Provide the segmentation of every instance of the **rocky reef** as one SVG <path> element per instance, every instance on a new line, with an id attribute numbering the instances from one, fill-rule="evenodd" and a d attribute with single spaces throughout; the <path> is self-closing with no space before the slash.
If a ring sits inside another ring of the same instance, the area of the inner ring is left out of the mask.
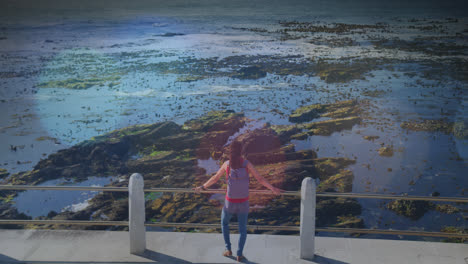
<path id="1" fill-rule="evenodd" d="M 391 210 L 400 215 L 402 215 L 408 217 L 413 220 L 417 220 L 420 218 L 427 212 L 433 208 L 433 204 L 429 202 L 425 201 L 402 200 L 396 200 L 387 204 L 387 208 Z"/>
<path id="2" fill-rule="evenodd" d="M 417 220 L 421 218 L 424 214 L 431 210 L 434 210 L 446 214 L 454 214 L 458 213 L 463 210 L 453 205 L 449 204 L 436 204 L 432 202 L 426 201 L 401 200 L 400 200 L 396 200 L 388 203 L 386 206 L 389 209 L 400 215 L 407 217 L 413 220 Z"/>
<path id="3" fill-rule="evenodd" d="M 360 103 L 356 100 L 349 100 L 332 103 L 333 104 L 316 104 L 303 106 L 295 110 L 289 117 L 289 121 L 299 124 L 291 125 L 286 125 L 272 126 L 272 129 L 279 134 L 280 138 L 284 141 L 286 139 L 304 139 L 311 135 L 322 135 L 327 136 L 339 131 L 352 129 L 354 125 L 359 124 L 362 120 L 360 116 L 361 110 L 361 105 L 364 101 Z M 309 122 L 317 118 L 329 118 L 328 120 Z"/>
<path id="4" fill-rule="evenodd" d="M 423 120 L 418 120 L 408 121 L 402 122 L 400 126 L 402 128 L 414 131 L 441 132 L 447 134 L 452 134 L 456 137 L 462 139 L 468 139 L 468 125 L 466 121 L 451 122 L 444 119 L 433 120 L 431 119 L 425 119 Z"/>
<path id="5" fill-rule="evenodd" d="M 356 100 L 348 100 L 346 101 L 342 101 L 330 104 L 316 104 L 304 106 L 297 109 L 289 116 L 289 121 L 296 123 L 308 122 L 316 118 L 322 117 L 337 118 L 345 118 L 358 115 L 360 113 L 360 109 L 358 104 Z"/>
<path id="6" fill-rule="evenodd" d="M 229 138 L 246 125 L 247 120 L 242 113 L 236 113 L 232 111 L 214 111 L 180 125 L 170 122 L 133 126 L 113 131 L 103 135 L 94 137 L 67 149 L 61 150 L 38 163 L 32 171 L 17 173 L 8 178 L 7 183 L 16 184 L 39 184 L 45 181 L 59 178 L 72 179 L 76 181 L 85 180 L 88 175 L 101 176 L 113 175 L 119 177 L 119 181 L 113 182 L 111 186 L 128 186 L 128 176 L 136 172 L 143 174 L 145 181 L 145 187 L 165 187 L 192 188 L 206 181 L 212 175 L 207 175 L 204 169 L 198 166 L 198 160 L 214 159 L 222 162 L 228 158 L 228 150 L 225 145 Z M 300 190 L 301 181 L 308 176 L 320 181 L 318 191 L 331 191 L 348 192 L 352 190 L 353 173 L 345 168 L 356 161 L 344 158 L 317 158 L 317 154 L 312 150 L 296 151 L 290 141 L 301 129 L 296 125 L 282 127 L 266 124 L 261 128 L 246 132 L 236 138 L 243 143 L 245 156 L 253 163 L 258 171 L 274 186 L 290 191 Z M 220 210 L 223 200 L 222 196 L 203 194 L 165 194 L 147 194 L 146 212 L 149 221 L 216 223 L 220 221 Z M 296 197 L 279 197 L 272 195 L 252 195 L 250 201 L 252 210 L 249 224 L 286 225 L 299 225 L 300 200 Z M 103 192 L 89 200 L 89 207 L 75 212 L 52 212 L 46 217 L 40 218 L 84 220 L 128 220 L 128 196 L 124 193 Z M 357 218 L 361 211 L 361 207 L 357 201 L 352 199 L 317 199 L 317 226 L 335 225 L 340 226 L 362 226 L 362 221 Z M 341 102 L 341 103 L 326 105 L 321 115 L 330 117 L 337 116 L 347 118 L 345 113 L 356 113 L 356 102 Z M 3 219 L 23 217 L 6 202 L 2 202 Z M 0 192 L 2 199 L 11 199 L 17 192 Z M 265 189 L 252 177 L 250 189 Z M 224 178 L 212 188 L 226 188 Z M 80 227 L 74 226 L 69 228 L 99 229 L 103 227 Z M 342 125 L 334 128 L 343 129 Z M 321 126 L 316 124 L 314 130 Z M 57 228 L 52 225 L 46 228 Z"/>

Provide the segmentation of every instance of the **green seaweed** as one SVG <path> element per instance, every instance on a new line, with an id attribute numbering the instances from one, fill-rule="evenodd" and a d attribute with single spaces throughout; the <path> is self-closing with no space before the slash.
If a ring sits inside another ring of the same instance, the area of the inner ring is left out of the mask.
<path id="1" fill-rule="evenodd" d="M 110 88 L 120 83 L 114 82 L 120 80 L 120 76 L 109 76 L 107 77 L 82 79 L 72 78 L 56 81 L 51 81 L 39 83 L 36 87 L 43 88 L 62 88 L 75 89 L 80 90 L 87 89 L 94 86 L 101 86 L 105 84 L 105 83 L 109 83 Z"/>

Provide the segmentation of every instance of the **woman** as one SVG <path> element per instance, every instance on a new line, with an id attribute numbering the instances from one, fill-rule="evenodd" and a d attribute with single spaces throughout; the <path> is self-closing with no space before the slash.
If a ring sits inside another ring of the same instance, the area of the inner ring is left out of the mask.
<path id="1" fill-rule="evenodd" d="M 222 175 L 226 172 L 227 184 L 227 191 L 224 205 L 221 216 L 221 226 L 226 248 L 222 256 L 232 256 L 231 246 L 229 232 L 229 222 L 233 214 L 236 214 L 238 219 L 240 236 L 238 245 L 237 256 L 237 261 L 241 261 L 244 259 L 243 252 L 247 234 L 246 228 L 249 208 L 249 174 L 251 174 L 263 185 L 272 191 L 274 194 L 279 195 L 283 190 L 277 188 L 273 186 L 261 176 L 249 161 L 242 158 L 241 154 L 242 146 L 240 142 L 234 141 L 230 147 L 230 159 L 223 164 L 216 174 L 201 186 L 194 188 L 195 191 L 205 190 L 219 180 Z"/>

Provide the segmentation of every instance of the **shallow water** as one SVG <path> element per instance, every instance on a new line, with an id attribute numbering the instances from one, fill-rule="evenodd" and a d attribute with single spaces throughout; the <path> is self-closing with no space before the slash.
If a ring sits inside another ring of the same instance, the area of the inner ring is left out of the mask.
<path id="1" fill-rule="evenodd" d="M 27 190 L 29 191 L 20 192 L 13 200 L 15 206 L 20 213 L 24 213 L 32 217 L 45 216 L 51 211 L 54 211 L 58 213 L 65 211 L 71 211 L 75 212 L 87 207 L 88 201 L 100 192 L 94 191 L 63 191 Z M 104 186 L 115 180 L 115 177 L 112 176 L 108 177 L 89 177 L 86 181 L 76 182 L 61 179 L 46 181 L 38 186 L 88 186 L 97 187 Z"/>

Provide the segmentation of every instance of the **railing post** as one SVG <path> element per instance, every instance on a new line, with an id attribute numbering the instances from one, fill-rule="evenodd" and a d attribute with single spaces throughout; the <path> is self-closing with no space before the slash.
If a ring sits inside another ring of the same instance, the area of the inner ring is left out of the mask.
<path id="1" fill-rule="evenodd" d="M 130 254 L 141 254 L 145 252 L 146 246 L 145 225 L 144 227 L 145 219 L 145 210 L 144 187 L 144 183 L 143 178 L 139 173 L 135 173 L 131 175 L 129 183 L 129 223 L 130 245 Z"/>
<path id="2" fill-rule="evenodd" d="M 302 181 L 301 192 L 301 200 L 300 223 L 300 258 L 307 260 L 313 260 L 314 256 L 315 248 L 315 221 L 316 199 L 316 188 L 315 183 L 313 179 L 308 177 Z"/>

